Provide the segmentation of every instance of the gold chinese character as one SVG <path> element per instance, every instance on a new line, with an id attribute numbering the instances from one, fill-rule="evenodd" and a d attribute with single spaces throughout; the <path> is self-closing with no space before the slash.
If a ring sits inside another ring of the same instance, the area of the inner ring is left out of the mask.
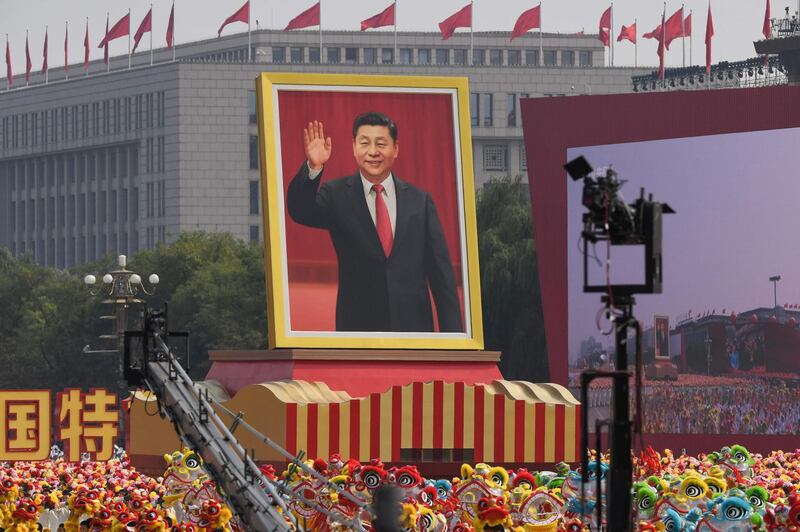
<path id="1" fill-rule="evenodd" d="M 43 460 L 48 457 L 50 445 L 50 390 L 14 390 L 10 391 L 2 390 L 0 394 L 0 425 L 2 432 L 0 439 L 0 461 L 13 460 Z"/>
<path id="2" fill-rule="evenodd" d="M 83 451 L 89 452 L 94 460 L 104 461 L 110 459 L 113 453 L 113 443 L 119 432 L 119 413 L 115 408 L 117 400 L 116 395 L 101 389 L 95 389 L 85 394 L 76 389 L 71 389 L 58 394 L 59 421 L 60 425 L 59 437 L 64 443 L 66 458 L 71 461 L 78 461 Z"/>

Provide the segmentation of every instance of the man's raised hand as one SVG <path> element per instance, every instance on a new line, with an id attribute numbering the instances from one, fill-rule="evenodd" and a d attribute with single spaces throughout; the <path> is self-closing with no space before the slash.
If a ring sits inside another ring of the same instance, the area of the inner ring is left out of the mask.
<path id="1" fill-rule="evenodd" d="M 327 162 L 331 154 L 331 137 L 324 137 L 323 123 L 318 121 L 309 122 L 308 127 L 303 130 L 304 145 L 306 157 L 311 169 L 316 171 L 321 170 L 323 165 Z"/>

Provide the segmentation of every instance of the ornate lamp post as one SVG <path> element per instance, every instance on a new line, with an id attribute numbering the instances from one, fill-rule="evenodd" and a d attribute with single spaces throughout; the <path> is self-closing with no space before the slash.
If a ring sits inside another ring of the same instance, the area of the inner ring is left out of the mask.
<path id="1" fill-rule="evenodd" d="M 143 303 L 137 296 L 140 292 L 147 295 L 153 295 L 160 279 L 158 275 L 154 273 L 150 275 L 148 279 L 150 286 L 149 290 L 145 287 L 139 274 L 126 269 L 127 257 L 121 254 L 118 258 L 118 268 L 105 274 L 102 278 L 102 285 L 98 285 L 95 275 L 85 275 L 84 282 L 92 295 L 104 294 L 107 298 L 102 303 L 114 304 L 114 315 L 102 316 L 101 319 L 116 320 L 116 327 L 112 329 L 113 334 L 100 336 L 104 339 L 116 340 L 116 348 L 93 350 L 88 344 L 83 348 L 83 353 L 121 353 L 124 339 L 124 333 L 127 328 L 128 309 L 132 303 Z"/>

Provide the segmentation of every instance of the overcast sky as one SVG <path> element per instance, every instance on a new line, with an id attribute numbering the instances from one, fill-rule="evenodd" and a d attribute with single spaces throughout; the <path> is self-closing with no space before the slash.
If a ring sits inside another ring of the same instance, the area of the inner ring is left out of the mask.
<path id="1" fill-rule="evenodd" d="M 133 33 L 149 8 L 150 2 L 143 0 L 0 0 L 0 37 L 9 36 L 14 73 L 24 73 L 25 57 L 25 30 L 29 29 L 33 71 L 41 69 L 45 25 L 49 25 L 50 68 L 63 66 L 63 43 L 65 22 L 69 22 L 70 63 L 79 62 L 83 55 L 83 42 L 86 20 L 88 16 L 92 59 L 103 57 L 97 45 L 102 38 L 108 11 L 112 25 L 131 8 Z M 760 39 L 766 0 L 711 0 L 715 32 L 712 61 L 745 59 L 754 56 L 753 41 Z M 243 0 L 176 0 L 176 41 L 180 43 L 214 37 L 221 22 L 244 4 Z M 542 23 L 544 32 L 574 33 L 583 30 L 587 33 L 596 33 L 600 15 L 611 3 L 606 0 L 543 0 Z M 438 31 L 438 23 L 465 5 L 467 0 L 399 0 L 397 8 L 398 31 Z M 390 4 L 390 0 L 322 0 L 323 30 L 358 30 L 360 21 L 379 12 Z M 474 31 L 510 31 L 520 13 L 536 4 L 530 0 L 474 0 Z M 660 23 L 663 2 L 658 0 L 615 0 L 613 38 L 618 35 L 622 24 L 628 25 L 638 18 L 638 34 L 651 31 Z M 263 28 L 283 28 L 292 17 L 314 4 L 316 0 L 252 0 L 253 28 L 257 18 Z M 708 0 L 686 0 L 685 5 L 686 14 L 693 9 L 693 63 L 704 63 L 704 38 Z M 153 0 L 153 47 L 165 46 L 165 35 L 171 0 Z M 639 38 L 638 65 L 657 65 L 656 41 Z M 615 66 L 634 65 L 634 46 L 626 41 L 615 45 Z M 793 13 L 798 7 L 798 0 L 771 0 L 772 17 L 783 16 L 785 7 L 790 6 Z M 678 39 L 667 53 L 667 66 L 680 66 L 682 62 L 682 45 Z M 111 44 L 111 55 L 127 54 L 127 39 L 119 39 Z M 239 23 L 226 27 L 225 34 L 247 31 L 244 24 Z M 679 1 L 667 1 L 667 16 L 680 7 Z M 149 37 L 145 36 L 139 48 L 149 48 Z M 686 45 L 686 61 L 689 61 L 689 41 Z M 6 77 L 4 60 L 0 77 Z"/>

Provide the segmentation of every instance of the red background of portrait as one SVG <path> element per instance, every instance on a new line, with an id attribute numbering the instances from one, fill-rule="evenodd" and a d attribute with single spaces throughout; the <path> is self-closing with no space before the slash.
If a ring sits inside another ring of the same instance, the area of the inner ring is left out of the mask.
<path id="1" fill-rule="evenodd" d="M 327 91 L 291 91 L 278 89 L 278 102 L 284 198 L 290 182 L 305 160 L 302 131 L 310 121 L 318 120 L 324 123 L 324 134 L 332 138 L 332 154 L 322 176 L 323 182 L 340 177 L 355 174 L 357 168 L 352 151 L 352 123 L 358 114 L 369 111 L 383 112 L 394 120 L 398 128 L 399 155 L 392 169 L 395 176 L 430 193 L 440 218 L 454 270 L 463 313 L 463 281 L 461 260 L 455 148 L 452 96 L 448 94 L 384 93 Z M 335 331 L 335 304 L 337 289 L 337 265 L 336 256 L 327 231 L 306 227 L 294 222 L 286 213 L 286 244 L 290 309 L 290 326 L 292 331 Z"/>

